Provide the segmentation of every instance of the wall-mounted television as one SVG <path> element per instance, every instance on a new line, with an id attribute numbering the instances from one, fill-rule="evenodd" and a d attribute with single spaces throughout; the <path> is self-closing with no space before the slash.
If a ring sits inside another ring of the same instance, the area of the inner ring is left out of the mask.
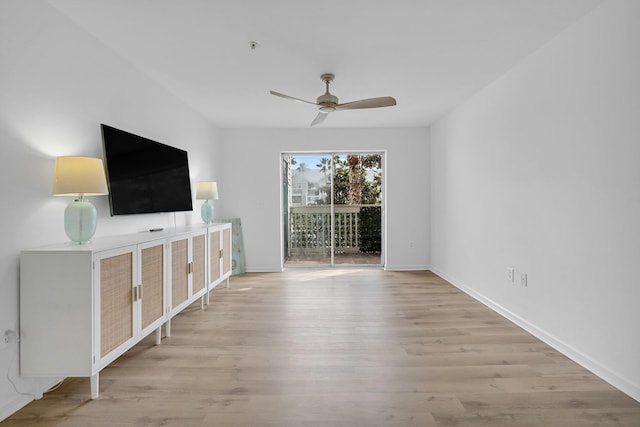
<path id="1" fill-rule="evenodd" d="M 166 212 L 190 211 L 193 209 L 187 152 L 101 123 L 105 165 L 109 194 L 111 215 L 119 215 Z"/>

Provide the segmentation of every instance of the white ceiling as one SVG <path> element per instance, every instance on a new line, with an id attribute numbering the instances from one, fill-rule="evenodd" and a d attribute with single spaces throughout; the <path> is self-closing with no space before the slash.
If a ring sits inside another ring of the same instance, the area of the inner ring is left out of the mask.
<path id="1" fill-rule="evenodd" d="M 330 90 L 344 102 L 380 96 L 395 96 L 399 105 L 385 108 L 332 113 L 320 127 L 425 127 L 493 81 L 595 7 L 601 0 L 171 0 L 48 0 L 52 5 L 156 81 L 221 128 L 307 128 L 316 114 L 315 107 L 272 96 L 268 91 L 273 90 L 313 102 L 325 90 L 319 74 L 330 72 L 337 76 Z M 250 50 L 249 41 L 260 43 L 255 50 Z"/>

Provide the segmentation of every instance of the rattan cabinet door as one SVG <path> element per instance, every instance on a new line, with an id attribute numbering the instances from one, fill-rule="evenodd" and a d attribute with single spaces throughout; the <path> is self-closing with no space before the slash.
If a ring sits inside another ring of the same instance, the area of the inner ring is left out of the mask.
<path id="1" fill-rule="evenodd" d="M 162 323 L 164 316 L 164 284 L 165 266 L 164 241 L 160 241 L 141 246 L 139 252 L 140 284 L 139 296 L 141 305 L 141 328 L 144 332 L 147 328 L 152 328 L 157 327 L 158 323 Z"/>
<path id="2" fill-rule="evenodd" d="M 217 231 L 209 231 L 209 261 L 210 265 L 209 276 L 209 280 L 210 284 L 216 283 L 221 276 L 220 253 L 221 248 L 220 239 L 220 231 L 216 230 Z"/>
<path id="3" fill-rule="evenodd" d="M 99 307 L 100 342 L 99 355 L 103 358 L 134 337 L 134 303 L 133 298 L 135 251 L 131 249 L 124 249 L 119 253 L 111 253 L 98 255 L 96 261 L 99 265 L 98 279 Z"/>
<path id="4" fill-rule="evenodd" d="M 192 250 L 193 266 L 192 289 L 192 293 L 194 296 L 203 293 L 206 287 L 206 233 L 192 235 Z"/>
<path id="5" fill-rule="evenodd" d="M 229 273 L 231 269 L 231 228 L 229 227 L 223 230 L 222 264 L 222 275 Z"/>
<path id="6" fill-rule="evenodd" d="M 171 309 L 175 309 L 188 300 L 189 296 L 189 238 L 187 236 L 170 241 L 170 254 L 171 260 L 170 269 L 170 281 Z"/>

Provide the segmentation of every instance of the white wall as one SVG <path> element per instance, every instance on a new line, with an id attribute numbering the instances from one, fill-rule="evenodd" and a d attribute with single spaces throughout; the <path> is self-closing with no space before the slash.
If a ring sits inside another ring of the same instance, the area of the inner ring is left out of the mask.
<path id="1" fill-rule="evenodd" d="M 640 256 L 640 1 L 611 0 L 606 2 L 486 89 L 434 125 L 431 130 L 432 191 L 431 260 L 433 270 L 507 315 L 632 396 L 640 400 L 640 308 L 640 282 L 636 270 Z M 528 273 L 528 287 L 508 283 L 506 267 L 515 267 L 518 283 L 522 272 Z"/>
<path id="2" fill-rule="evenodd" d="M 295 151 L 347 151 L 386 150 L 387 220 L 387 269 L 427 269 L 429 264 L 429 149 L 427 129 L 315 129 L 273 130 L 262 129 L 244 130 L 221 130 L 221 146 L 220 157 L 225 160 L 220 169 L 225 181 L 219 182 L 220 199 L 216 203 L 216 217 L 239 217 L 242 223 L 247 271 L 279 271 L 281 267 L 280 248 L 280 193 L 281 189 L 280 164 L 280 153 Z"/>
<path id="3" fill-rule="evenodd" d="M 99 124 L 103 122 L 189 151 L 192 181 L 215 179 L 212 163 L 214 149 L 218 136 L 214 127 L 145 77 L 86 33 L 75 26 L 45 2 L 28 2 L 17 0 L 5 0 L 0 3 L 0 126 L 0 156 L 3 160 L 0 183 L 3 207 L 0 211 L 0 222 L 3 226 L 0 242 L 0 333 L 18 327 L 19 251 L 24 248 L 67 240 L 63 230 L 63 210 L 71 199 L 50 197 L 54 157 L 61 155 L 85 155 L 103 157 Z M 0 350 L 0 420 L 30 400 L 48 381 L 39 382 L 18 378 L 18 346 L 14 345 Z M 107 197 L 93 197 L 92 201 L 98 209 L 98 225 L 97 236 L 137 231 L 174 225 L 173 214 L 161 214 L 110 218 Z M 197 209 L 193 214 L 177 214 L 174 222 L 181 224 L 200 221 Z M 19 395 L 7 380 L 7 375 L 15 380 L 18 390 L 28 395 Z"/>

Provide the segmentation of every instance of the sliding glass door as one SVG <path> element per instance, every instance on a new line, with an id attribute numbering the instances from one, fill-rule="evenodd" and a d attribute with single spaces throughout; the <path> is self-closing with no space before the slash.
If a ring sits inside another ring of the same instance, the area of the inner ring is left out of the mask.
<path id="1" fill-rule="evenodd" d="M 283 253 L 285 266 L 317 266 L 356 265 L 383 266 L 383 202 L 383 153 L 368 152 L 364 153 L 287 153 L 282 155 L 283 215 Z"/>

